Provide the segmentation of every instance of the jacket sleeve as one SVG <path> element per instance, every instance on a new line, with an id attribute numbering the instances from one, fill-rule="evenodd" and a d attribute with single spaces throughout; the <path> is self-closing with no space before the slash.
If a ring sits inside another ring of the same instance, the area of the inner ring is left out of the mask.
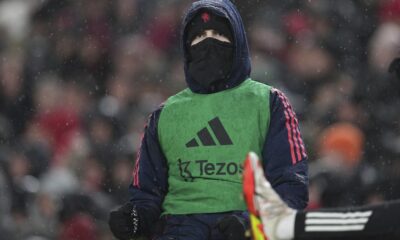
<path id="1" fill-rule="evenodd" d="M 285 202 L 291 207 L 295 209 L 303 209 L 307 206 L 308 200 L 308 174 L 307 155 L 299 129 L 297 118 L 286 96 L 279 90 L 272 88 L 270 96 L 270 124 L 262 152 L 263 164 L 266 177 L 271 183 L 273 187 Z"/>
<path id="2" fill-rule="evenodd" d="M 133 182 L 129 188 L 129 194 L 130 200 L 137 210 L 139 219 L 139 233 L 148 235 L 153 229 L 161 214 L 161 206 L 168 188 L 167 177 L 168 172 L 166 159 L 161 149 L 158 139 L 157 129 L 158 121 L 162 108 L 161 106 L 160 108 L 151 114 L 146 125 L 139 152 L 138 153 L 134 169 L 133 178 Z"/>

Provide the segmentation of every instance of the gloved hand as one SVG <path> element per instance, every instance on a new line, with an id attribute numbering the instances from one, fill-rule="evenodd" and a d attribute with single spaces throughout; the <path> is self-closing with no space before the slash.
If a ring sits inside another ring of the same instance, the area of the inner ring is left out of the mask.
<path id="1" fill-rule="evenodd" d="M 217 227 L 220 232 L 224 235 L 225 239 L 230 240 L 244 240 L 246 239 L 245 235 L 246 231 L 246 225 L 244 221 L 244 220 L 237 216 L 233 215 L 230 215 L 223 218 L 217 223 Z"/>
<path id="2" fill-rule="evenodd" d="M 111 230 L 115 237 L 121 240 L 129 240 L 136 236 L 138 230 L 139 224 L 139 220 L 137 212 L 132 203 L 128 202 L 119 208 L 110 212 L 109 221 L 109 226 Z"/>

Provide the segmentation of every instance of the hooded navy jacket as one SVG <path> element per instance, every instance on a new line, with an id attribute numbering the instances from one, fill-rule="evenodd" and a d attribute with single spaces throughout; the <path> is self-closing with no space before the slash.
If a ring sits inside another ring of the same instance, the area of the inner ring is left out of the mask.
<path id="1" fill-rule="evenodd" d="M 199 10 L 204 8 L 208 9 L 213 13 L 219 16 L 227 18 L 232 28 L 234 51 L 234 59 L 230 76 L 223 89 L 213 90 L 213 92 L 222 90 L 232 88 L 240 84 L 250 76 L 251 69 L 251 65 L 248 46 L 247 39 L 242 20 L 234 5 L 230 1 L 212 0 L 201 0 L 193 3 L 192 7 L 188 11 L 183 21 L 182 30 L 181 34 L 182 38 L 181 46 L 184 54 L 184 66 L 185 78 L 188 86 L 193 92 L 206 94 L 210 93 L 209 90 L 202 88 L 202 86 L 192 79 L 188 73 L 188 63 L 189 53 L 187 47 L 188 46 L 187 39 L 186 27 Z"/>
<path id="2" fill-rule="evenodd" d="M 270 112 L 271 116 L 269 129 L 262 151 L 262 157 L 266 177 L 283 200 L 291 207 L 297 209 L 302 209 L 307 206 L 308 198 L 308 180 L 307 157 L 299 130 L 296 116 L 289 102 L 283 93 L 273 88 L 270 95 Z M 158 137 L 158 120 L 163 108 L 162 106 L 151 114 L 146 125 L 140 149 L 136 161 L 133 177 L 133 183 L 130 187 L 130 200 L 137 208 L 140 220 L 139 229 L 142 233 L 149 233 L 162 212 L 162 202 L 168 190 L 168 174 L 167 161 L 161 149 Z M 239 85 L 250 76 L 251 66 L 247 39 L 242 20 L 235 6 L 228 0 L 202 0 L 193 3 L 191 7 L 186 14 L 183 22 L 181 36 L 182 42 L 181 46 L 184 54 L 184 70 L 187 84 L 191 91 L 202 94 L 211 93 L 189 77 L 188 70 L 188 53 L 185 27 L 200 9 L 207 9 L 213 13 L 228 19 L 232 28 L 234 39 L 234 59 L 231 73 L 229 79 L 221 89 L 214 89 L 213 92 L 226 90 Z"/>

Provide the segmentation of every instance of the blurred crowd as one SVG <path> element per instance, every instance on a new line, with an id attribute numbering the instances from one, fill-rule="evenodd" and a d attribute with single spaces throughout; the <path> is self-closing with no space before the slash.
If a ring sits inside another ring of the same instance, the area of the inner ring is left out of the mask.
<path id="1" fill-rule="evenodd" d="M 0 8 L 0 239 L 33 240 L 60 239 L 113 239 L 107 226 L 107 217 L 110 209 L 128 200 L 127 189 L 131 181 L 133 167 L 147 115 L 169 96 L 185 88 L 182 60 L 179 44 L 181 16 L 191 1 L 179 0 L 81 0 L 1 0 Z M 394 57 L 399 56 L 400 42 L 400 0 L 293 0 L 243 1 L 235 0 L 246 26 L 252 57 L 252 78 L 283 90 L 289 98 L 297 113 L 310 160 L 310 209 L 373 203 L 400 197 L 400 80 L 387 73 L 388 65 Z"/>

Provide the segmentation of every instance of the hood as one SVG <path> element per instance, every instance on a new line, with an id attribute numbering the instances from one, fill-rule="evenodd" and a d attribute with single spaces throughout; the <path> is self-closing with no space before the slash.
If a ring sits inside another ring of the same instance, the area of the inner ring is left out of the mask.
<path id="1" fill-rule="evenodd" d="M 231 25 L 232 28 L 234 49 L 234 56 L 231 73 L 223 89 L 217 89 L 217 91 L 221 91 L 235 87 L 240 84 L 250 76 L 251 69 L 251 65 L 247 40 L 246 34 L 240 14 L 234 5 L 228 0 L 201 0 L 193 3 L 185 15 L 182 26 L 181 37 L 181 45 L 184 56 L 184 68 L 185 78 L 188 86 L 193 92 L 198 93 L 207 94 L 209 90 L 203 88 L 202 86 L 192 79 L 188 73 L 188 59 L 189 53 L 185 43 L 187 38 L 186 28 L 188 24 L 197 13 L 203 9 L 206 9 L 211 12 L 227 19 Z"/>

